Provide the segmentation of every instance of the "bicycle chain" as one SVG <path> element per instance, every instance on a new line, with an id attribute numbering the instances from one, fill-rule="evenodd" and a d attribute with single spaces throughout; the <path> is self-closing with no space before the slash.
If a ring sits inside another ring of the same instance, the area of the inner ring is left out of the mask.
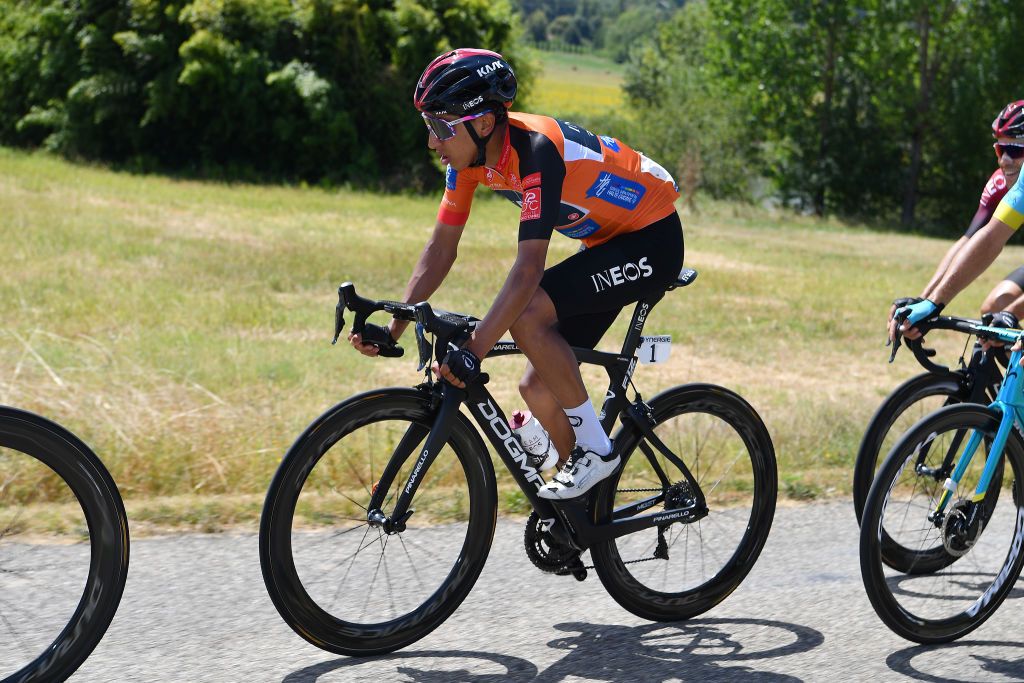
<path id="1" fill-rule="evenodd" d="M 640 488 L 638 489 L 617 489 L 617 493 L 643 493 L 663 491 L 665 489 L 659 488 Z M 626 561 L 622 561 L 623 565 L 633 564 L 661 559 L 656 557 L 647 557 L 649 558 L 644 558 Z M 596 569 L 595 565 L 584 565 L 583 568 L 588 570 L 592 569 Z"/>

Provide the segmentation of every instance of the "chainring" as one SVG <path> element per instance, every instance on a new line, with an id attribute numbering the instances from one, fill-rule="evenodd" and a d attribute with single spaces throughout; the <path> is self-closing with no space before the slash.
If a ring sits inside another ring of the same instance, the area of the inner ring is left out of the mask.
<path id="1" fill-rule="evenodd" d="M 564 573 L 579 562 L 579 553 L 573 549 L 558 543 L 544 527 L 544 523 L 534 510 L 527 521 L 524 533 L 524 542 L 527 555 L 533 564 L 546 573 Z"/>

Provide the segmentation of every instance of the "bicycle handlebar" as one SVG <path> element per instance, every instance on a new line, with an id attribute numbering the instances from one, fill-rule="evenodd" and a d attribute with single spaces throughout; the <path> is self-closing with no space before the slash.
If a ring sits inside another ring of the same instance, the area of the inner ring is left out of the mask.
<path id="1" fill-rule="evenodd" d="M 951 316 L 939 316 L 933 319 L 919 322 L 914 326 L 923 334 L 920 338 L 906 341 L 906 345 L 910 348 L 919 364 L 930 372 L 941 373 L 950 372 L 948 367 L 935 363 L 930 359 L 937 354 L 935 350 L 924 347 L 923 343 L 925 334 L 932 330 L 950 330 L 995 340 L 1010 344 L 1014 343 L 1022 336 L 1022 330 L 997 327 L 986 325 L 980 320 L 970 319 Z M 893 342 L 893 346 L 889 363 L 893 362 L 901 342 L 902 337 L 897 326 L 897 336 Z"/>
<path id="2" fill-rule="evenodd" d="M 353 282 L 345 282 L 338 289 L 339 300 L 336 306 L 335 333 L 332 345 L 336 343 L 345 324 L 343 312 L 347 309 L 356 315 L 350 332 L 362 335 L 368 318 L 372 314 L 379 311 L 390 313 L 395 319 L 416 322 L 426 330 L 443 339 L 449 339 L 473 329 L 479 320 L 472 316 L 433 309 L 428 302 L 412 304 L 388 300 L 372 300 L 357 295 Z M 400 345 L 376 344 L 380 350 L 380 355 L 390 357 L 399 357 L 405 353 Z"/>

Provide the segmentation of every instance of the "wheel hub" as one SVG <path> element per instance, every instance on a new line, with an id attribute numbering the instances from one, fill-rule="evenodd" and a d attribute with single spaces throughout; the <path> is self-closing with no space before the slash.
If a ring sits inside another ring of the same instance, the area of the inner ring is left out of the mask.
<path id="1" fill-rule="evenodd" d="M 956 557 L 962 556 L 969 552 L 980 536 L 983 526 L 979 507 L 970 501 L 960 500 L 953 504 L 945 516 L 942 523 L 942 538 L 944 547 L 947 552 Z"/>

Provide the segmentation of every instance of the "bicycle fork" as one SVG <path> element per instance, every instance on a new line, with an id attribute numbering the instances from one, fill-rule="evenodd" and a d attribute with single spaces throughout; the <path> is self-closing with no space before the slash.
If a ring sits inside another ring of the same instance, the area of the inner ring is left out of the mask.
<path id="1" fill-rule="evenodd" d="M 1016 419 L 1014 407 L 997 400 L 989 407 L 1001 412 L 1000 423 L 992 442 L 987 459 L 971 500 L 971 504 L 977 505 L 983 501 L 1001 460 L 1008 439 Z M 984 438 L 983 433 L 979 430 L 973 430 L 963 453 L 949 477 L 943 482 L 943 490 L 935 509 L 928 518 L 934 523 L 941 524 L 946 508 Z M 947 457 L 955 457 L 953 450 L 960 443 L 960 438 L 954 438 L 954 443 Z"/>

